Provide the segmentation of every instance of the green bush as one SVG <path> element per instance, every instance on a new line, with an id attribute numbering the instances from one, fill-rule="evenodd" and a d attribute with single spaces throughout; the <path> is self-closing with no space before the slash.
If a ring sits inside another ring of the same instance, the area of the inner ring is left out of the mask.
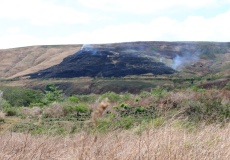
<path id="1" fill-rule="evenodd" d="M 111 117 L 113 118 L 108 118 L 100 119 L 98 122 L 97 128 L 96 129 L 101 132 L 104 132 L 120 128 L 125 129 L 129 129 L 134 125 L 135 121 L 134 117 L 131 116 L 121 117 L 120 118 L 115 120 L 113 116 Z"/>
<path id="2" fill-rule="evenodd" d="M 225 87 L 225 89 L 230 90 L 230 82 L 228 82 Z"/>
<path id="3" fill-rule="evenodd" d="M 190 87 L 191 90 L 195 92 L 205 92 L 206 90 L 207 89 L 200 88 L 197 86 L 194 85 Z"/>
<path id="4" fill-rule="evenodd" d="M 1 117 L 0 118 L 0 123 L 4 123 L 5 121 L 5 119 Z"/>
<path id="5" fill-rule="evenodd" d="M 20 87 L 0 87 L 0 91 L 1 89 L 3 92 L 3 98 L 12 106 L 17 106 L 15 107 L 22 106 L 28 106 L 32 103 L 37 103 L 41 101 L 43 97 L 43 95 L 41 91 L 34 90 Z"/>
<path id="6" fill-rule="evenodd" d="M 143 98 L 151 96 L 151 93 L 146 91 L 142 91 L 140 94 L 140 97 Z"/>
<path id="7" fill-rule="evenodd" d="M 136 107 L 135 109 L 135 113 L 140 112 L 145 112 L 146 110 L 146 108 L 142 107 Z"/>
<path id="8" fill-rule="evenodd" d="M 112 102 L 117 102 L 121 100 L 122 98 L 120 95 L 113 92 L 108 92 L 104 93 L 101 97 L 101 99 L 103 99 L 107 98 Z"/>
<path id="9" fill-rule="evenodd" d="M 128 117 L 122 117 L 117 121 L 119 122 L 119 126 L 124 129 L 129 129 L 133 126 L 135 121 L 134 122 L 134 117 L 130 116 L 126 116 Z"/>
<path id="10" fill-rule="evenodd" d="M 74 112 L 75 111 L 73 106 L 67 105 L 69 106 L 64 106 L 64 115 L 67 115 Z"/>
<path id="11" fill-rule="evenodd" d="M 78 104 L 75 108 L 75 112 L 76 111 L 79 113 L 87 113 L 88 111 L 88 109 L 86 105 L 82 103 Z"/>
<path id="12" fill-rule="evenodd" d="M 11 107 L 7 108 L 6 108 L 3 110 L 6 114 L 6 116 L 13 116 L 17 115 L 17 108 Z"/>
<path id="13" fill-rule="evenodd" d="M 91 94 L 89 95 L 75 95 L 75 96 L 79 101 L 80 102 L 87 103 L 91 103 L 95 102 L 95 101 L 97 97 L 98 96 L 93 95 L 95 94 Z"/>
<path id="14" fill-rule="evenodd" d="M 69 99 L 69 101 L 76 103 L 80 102 L 79 101 L 79 99 L 78 98 L 74 96 L 70 96 Z"/>
<path id="15" fill-rule="evenodd" d="M 230 106 L 228 105 L 222 105 L 220 99 L 209 99 L 204 95 L 205 96 L 201 97 L 199 101 L 190 101 L 188 105 L 190 107 L 186 108 L 185 115 L 186 115 L 190 118 L 188 119 L 197 122 L 204 121 L 207 123 L 214 123 L 225 122 L 230 120 Z"/>
<path id="16" fill-rule="evenodd" d="M 154 118 L 151 122 L 151 123 L 154 127 L 158 127 L 162 126 L 165 122 L 165 118 L 163 117 L 156 117 L 158 118 Z"/>
<path id="17" fill-rule="evenodd" d="M 130 108 L 130 106 L 126 104 L 122 103 L 120 106 L 121 108 L 125 108 L 126 109 Z"/>
<path id="18" fill-rule="evenodd" d="M 151 93 L 153 95 L 158 98 L 159 97 L 163 97 L 167 96 L 167 91 L 165 89 L 161 88 L 156 88 L 152 90 Z"/>
<path id="19" fill-rule="evenodd" d="M 121 95 L 120 96 L 120 101 L 123 101 L 121 102 L 126 101 L 130 100 L 131 96 L 131 94 L 129 93 L 125 93 Z"/>
<path id="20" fill-rule="evenodd" d="M 45 96 L 43 100 L 44 105 L 45 104 L 49 104 L 56 101 L 57 102 L 59 102 L 63 100 L 64 98 L 64 94 L 62 90 L 59 90 L 59 87 L 54 85 L 55 84 L 48 84 L 46 87 L 45 92 Z"/>
<path id="21" fill-rule="evenodd" d="M 105 132 L 110 130 L 111 128 L 111 122 L 107 119 L 100 119 L 98 122 L 97 128 L 96 129 L 100 132 Z"/>

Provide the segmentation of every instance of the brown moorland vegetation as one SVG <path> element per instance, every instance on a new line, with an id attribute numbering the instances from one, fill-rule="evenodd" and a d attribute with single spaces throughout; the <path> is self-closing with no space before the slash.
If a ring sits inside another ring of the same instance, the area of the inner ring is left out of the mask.
<path id="1" fill-rule="evenodd" d="M 191 131 L 177 126 L 175 122 L 158 128 L 148 128 L 140 134 L 136 134 L 134 130 L 118 131 L 113 131 L 106 134 L 90 134 L 86 132 L 82 132 L 68 137 L 62 137 L 58 136 L 52 137 L 37 135 L 39 136 L 31 136 L 30 134 L 20 133 L 6 133 L 0 136 L 0 159 L 4 160 L 7 159 L 22 159 L 26 160 L 37 159 L 69 160 L 80 159 L 78 160 L 87 159 L 94 160 L 98 159 L 103 160 L 114 159 L 125 160 L 131 159 L 154 160 L 162 160 L 169 159 L 173 160 L 180 159 L 189 159 L 210 160 L 217 159 L 226 160 L 230 159 L 230 126 L 228 125 L 222 128 L 217 125 L 204 126 L 198 129 Z"/>

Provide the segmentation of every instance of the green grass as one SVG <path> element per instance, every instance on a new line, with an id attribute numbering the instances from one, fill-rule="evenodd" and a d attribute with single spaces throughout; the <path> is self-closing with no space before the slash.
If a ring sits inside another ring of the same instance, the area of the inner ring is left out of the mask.
<path id="1" fill-rule="evenodd" d="M 189 88 L 170 91 L 159 87 L 151 90 L 152 91 L 143 91 L 139 94 L 122 93 L 118 94 L 114 92 L 109 92 L 99 95 L 94 94 L 88 95 L 76 95 L 67 97 L 60 102 L 56 102 L 42 107 L 43 112 L 48 108 L 49 112 L 44 112 L 40 115 L 30 116 L 20 111 L 23 111 L 18 107 L 14 107 L 8 106 L 3 109 L 7 116 L 19 116 L 24 119 L 22 121 L 13 127 L 13 131 L 18 132 L 28 132 L 34 134 L 64 134 L 62 135 L 71 134 L 83 130 L 91 132 L 106 132 L 114 130 L 128 130 L 142 125 L 142 129 L 148 126 L 159 127 L 172 120 L 181 120 L 188 128 L 194 124 L 212 124 L 214 123 L 224 125 L 230 121 L 230 106 L 226 99 L 230 93 L 230 90 L 207 89 L 203 89 L 194 85 Z M 98 125 L 96 126 L 87 124 L 90 119 L 90 115 L 97 103 L 106 98 L 110 99 L 111 105 L 98 120 Z"/>

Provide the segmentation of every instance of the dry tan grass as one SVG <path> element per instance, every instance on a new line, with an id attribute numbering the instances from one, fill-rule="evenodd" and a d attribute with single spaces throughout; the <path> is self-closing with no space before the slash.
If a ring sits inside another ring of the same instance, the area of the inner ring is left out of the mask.
<path id="1" fill-rule="evenodd" d="M 21 114 L 27 117 L 39 117 L 42 113 L 42 109 L 38 107 L 34 106 L 36 107 L 29 108 L 27 107 L 23 107 L 21 110 Z"/>
<path id="2" fill-rule="evenodd" d="M 81 46 L 82 45 L 65 45 L 61 46 L 37 46 L 25 47 L 9 49 L 0 50 L 0 58 L 1 56 L 0 65 L 0 77 L 8 78 L 10 77 L 12 78 L 25 75 L 31 73 L 48 68 L 59 63 L 66 57 L 73 54 L 79 50 L 80 50 Z"/>
<path id="3" fill-rule="evenodd" d="M 98 120 L 101 116 L 102 118 L 103 113 L 110 104 L 109 100 L 110 99 L 106 98 L 104 100 L 95 107 L 91 115 L 91 119 L 92 123 L 96 126 L 98 124 Z"/>
<path id="4" fill-rule="evenodd" d="M 210 89 L 203 92 L 197 92 L 189 90 L 184 91 L 170 92 L 170 93 L 166 98 L 162 98 L 161 97 L 160 102 L 158 105 L 159 108 L 163 108 L 166 107 L 171 108 L 176 107 L 186 100 L 191 100 L 199 102 L 200 100 L 198 99 L 202 98 L 202 97 L 207 99 L 208 100 L 220 100 L 222 105 L 226 105 L 230 103 L 230 91 L 228 90 L 220 90 Z"/>
<path id="5" fill-rule="evenodd" d="M 5 112 L 4 114 L 1 110 L 0 112 L 0 118 L 5 118 Z"/>
<path id="6" fill-rule="evenodd" d="M 221 129 L 218 125 L 205 126 L 201 129 L 196 130 L 192 132 L 188 132 L 188 130 L 178 127 L 174 127 L 167 125 L 157 129 L 152 128 L 146 130 L 139 135 L 135 134 L 132 130 L 126 131 L 114 131 L 107 134 L 99 134 L 79 133 L 71 137 L 58 137 L 32 136 L 27 134 L 11 133 L 0 135 L 0 159 L 4 160 L 7 159 L 21 159 L 25 160 L 38 159 L 69 160 L 82 159 L 92 160 L 96 159 L 105 160 L 115 160 L 142 159 L 140 160 L 155 159 L 164 160 L 169 159 L 173 160 L 180 159 L 218 160 L 226 160 L 230 159 L 230 124 Z"/>
<path id="7" fill-rule="evenodd" d="M 57 102 L 53 102 L 49 107 L 45 107 L 43 111 L 43 115 L 44 114 L 48 117 L 52 118 L 56 118 L 60 117 L 65 116 L 64 108 L 63 105 Z"/>

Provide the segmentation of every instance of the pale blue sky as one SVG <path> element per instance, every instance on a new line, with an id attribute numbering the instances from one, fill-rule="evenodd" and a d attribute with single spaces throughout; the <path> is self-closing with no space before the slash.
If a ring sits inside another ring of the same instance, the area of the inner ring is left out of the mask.
<path id="1" fill-rule="evenodd" d="M 35 45 L 64 44 L 106 43 L 134 41 L 226 41 L 230 41 L 230 0 L 149 0 L 19 0 L 0 0 L 0 48 L 10 48 Z"/>

